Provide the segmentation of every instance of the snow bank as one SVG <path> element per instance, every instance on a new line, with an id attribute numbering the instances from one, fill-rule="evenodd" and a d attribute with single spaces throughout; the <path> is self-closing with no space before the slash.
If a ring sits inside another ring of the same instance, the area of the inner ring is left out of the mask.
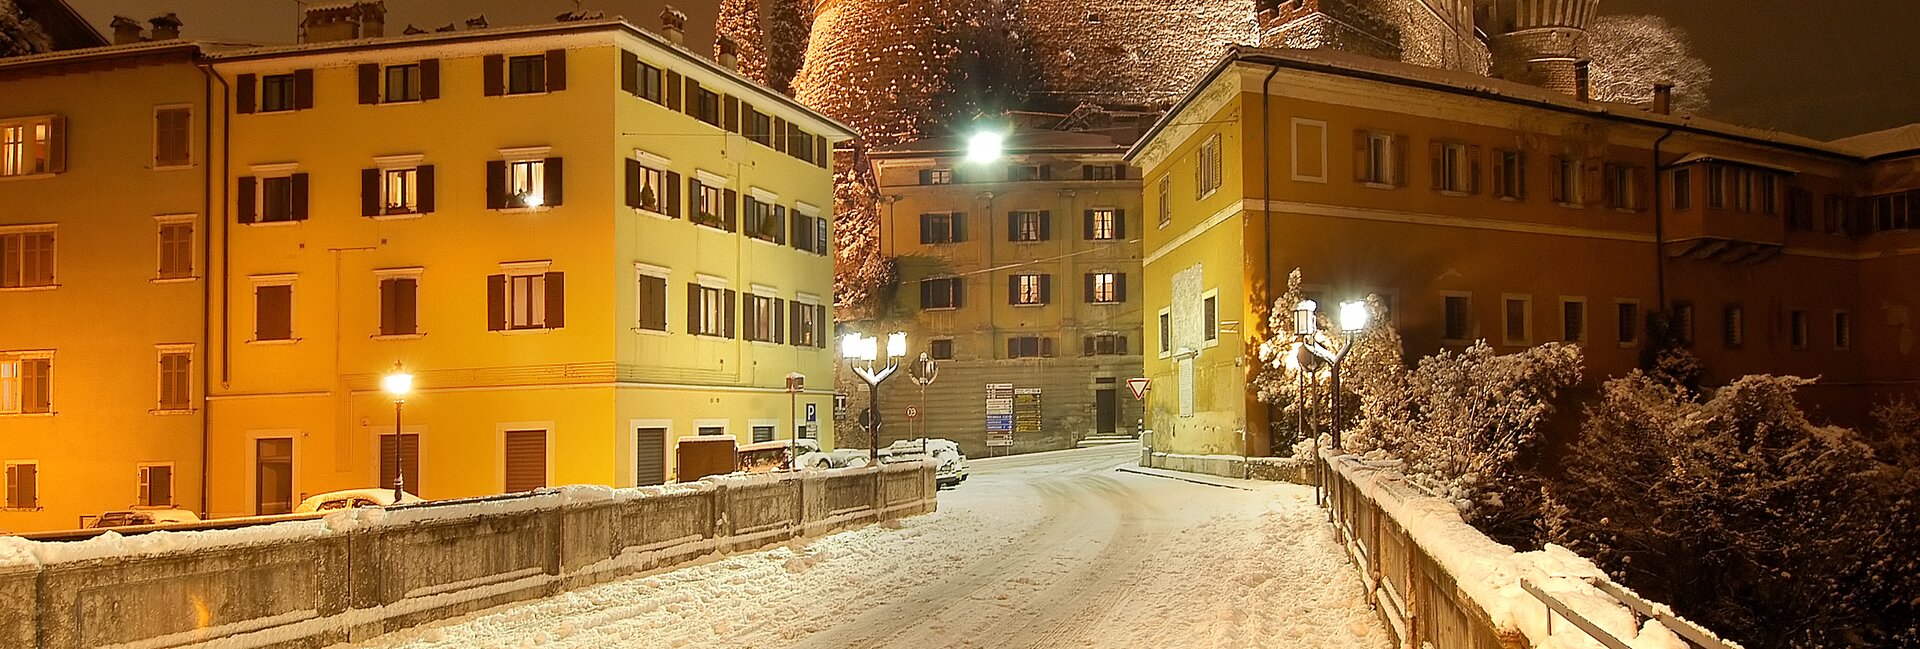
<path id="1" fill-rule="evenodd" d="M 1562 617 L 1549 626 L 1549 610 L 1543 601 L 1522 587 L 1523 580 L 1562 603 L 1588 621 L 1636 649 L 1689 649 L 1689 645 L 1656 620 L 1640 625 L 1631 609 L 1590 582 L 1607 580 L 1606 574 L 1590 561 L 1565 548 L 1550 544 L 1540 551 L 1521 552 L 1497 542 L 1465 522 L 1452 504 L 1409 487 L 1397 472 L 1363 464 L 1351 456 L 1328 457 L 1330 465 L 1405 531 L 1409 539 L 1457 581 L 1460 591 L 1484 610 L 1497 630 L 1521 632 L 1533 647 L 1545 649 L 1585 649 L 1603 646 Z"/>

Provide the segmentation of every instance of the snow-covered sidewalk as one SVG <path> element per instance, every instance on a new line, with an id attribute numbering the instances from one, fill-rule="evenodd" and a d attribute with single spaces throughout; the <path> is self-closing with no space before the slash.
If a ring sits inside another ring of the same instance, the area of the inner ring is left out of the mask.
<path id="1" fill-rule="evenodd" d="M 460 647 L 913 647 L 1386 647 L 1387 634 L 1362 601 L 1361 590 L 1306 488 L 1284 485 L 1244 491 L 1114 471 L 1130 454 L 1090 448 L 1036 462 L 979 463 L 973 480 L 941 494 L 940 512 L 617 582 L 380 637 L 358 647 L 429 649 Z"/>

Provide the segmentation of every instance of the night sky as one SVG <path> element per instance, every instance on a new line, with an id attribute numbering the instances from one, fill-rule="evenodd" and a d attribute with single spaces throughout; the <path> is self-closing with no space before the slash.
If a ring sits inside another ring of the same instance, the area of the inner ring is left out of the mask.
<path id="1" fill-rule="evenodd" d="M 1663 16 L 1691 34 L 1697 54 L 1714 69 L 1710 114 L 1720 119 L 1828 139 L 1920 121 L 1920 34 L 1920 3 L 1913 0 L 1602 0 L 1605 13 L 1651 13 Z M 267 42 L 291 42 L 298 13 L 295 0 L 68 0 L 108 35 L 110 18 L 119 13 L 142 20 L 168 10 L 179 13 L 187 37 Z M 409 23 L 428 29 L 483 12 L 494 25 L 545 22 L 575 6 L 573 0 L 388 0 L 390 34 L 396 34 Z M 656 28 L 663 0 L 582 0 L 582 7 L 622 17 L 641 27 Z M 716 0 L 680 0 L 671 3 L 689 14 L 689 42 L 704 52 L 710 49 Z"/>

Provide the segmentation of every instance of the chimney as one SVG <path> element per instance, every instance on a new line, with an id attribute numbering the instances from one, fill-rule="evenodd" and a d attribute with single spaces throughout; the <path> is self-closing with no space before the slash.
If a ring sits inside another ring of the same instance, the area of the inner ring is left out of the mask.
<path id="1" fill-rule="evenodd" d="M 738 44 L 733 38 L 722 34 L 716 38 L 716 60 L 722 66 L 730 70 L 738 70 L 739 57 Z"/>
<path id="2" fill-rule="evenodd" d="M 148 21 L 152 28 L 152 40 L 171 40 L 178 39 L 180 35 L 180 29 L 183 23 L 178 18 L 176 14 L 170 12 L 162 16 L 156 17 Z"/>
<path id="3" fill-rule="evenodd" d="M 1663 115 L 1671 114 L 1673 91 L 1674 87 L 1673 83 L 1656 83 L 1653 88 L 1652 112 Z"/>
<path id="4" fill-rule="evenodd" d="M 310 43 L 338 41 L 384 36 L 384 0 L 358 0 L 349 4 L 335 3 L 310 6 L 305 8 L 301 26 L 301 43 Z"/>
<path id="5" fill-rule="evenodd" d="M 662 35 L 670 42 L 676 45 L 683 45 L 684 43 L 687 15 L 671 6 L 667 6 L 661 15 L 662 25 Z"/>
<path id="6" fill-rule="evenodd" d="M 1583 102 L 1591 102 L 1591 65 L 1589 60 L 1580 60 L 1575 63 L 1574 76 L 1575 91 L 1577 100 Z"/>
<path id="7" fill-rule="evenodd" d="M 386 11 L 383 0 L 355 5 L 358 10 L 359 32 L 359 38 L 376 38 L 384 36 L 384 15 Z"/>
<path id="8" fill-rule="evenodd" d="M 143 28 L 140 23 L 124 16 L 115 16 L 110 24 L 113 30 L 113 43 L 117 45 L 141 42 L 145 40 L 142 34 Z"/>

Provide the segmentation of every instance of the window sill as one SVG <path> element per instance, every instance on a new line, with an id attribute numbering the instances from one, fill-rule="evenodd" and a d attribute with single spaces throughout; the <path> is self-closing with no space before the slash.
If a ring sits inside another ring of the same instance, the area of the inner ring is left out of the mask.
<path id="1" fill-rule="evenodd" d="M 1214 338 L 1202 341 L 1202 349 L 1212 348 L 1220 345 L 1220 341 L 1217 336 Z"/>
<path id="2" fill-rule="evenodd" d="M 179 284 L 196 282 L 200 280 L 200 276 L 195 275 L 193 276 L 167 277 L 158 277 L 150 279 L 149 282 L 153 284 Z"/>
<path id="3" fill-rule="evenodd" d="M 1157 356 L 1158 359 L 1171 359 L 1172 355 L 1170 351 L 1160 351 Z"/>
<path id="4" fill-rule="evenodd" d="M 30 292 L 55 290 L 60 288 L 61 284 L 51 284 L 47 285 L 24 286 L 14 287 L 8 287 L 0 288 L 0 293 Z"/>
<path id="5" fill-rule="evenodd" d="M 1122 240 L 1116 237 L 1110 237 L 1108 238 L 1100 238 L 1084 239 L 1086 242 L 1099 244 L 1114 243 L 1122 242 Z"/>
<path id="6" fill-rule="evenodd" d="M 749 239 L 754 242 L 777 248 L 783 248 L 787 247 L 785 244 L 775 241 L 764 239 L 763 238 L 750 236 Z"/>
<path id="7" fill-rule="evenodd" d="M 49 418 L 53 417 L 58 413 L 52 412 L 46 412 L 44 413 L 0 413 L 0 419 L 14 419 L 37 418 Z"/>
<path id="8" fill-rule="evenodd" d="M 1612 211 L 1623 214 L 1638 214 L 1641 210 L 1634 208 L 1613 207 Z"/>
<path id="9" fill-rule="evenodd" d="M 52 172 L 39 172 L 41 173 L 21 174 L 0 176 L 0 182 L 19 181 L 24 181 L 49 178 L 59 175 Z"/>
<path id="10" fill-rule="evenodd" d="M 372 105 L 385 106 L 422 104 L 426 100 L 417 98 L 413 99 L 389 100 L 384 98 Z"/>
<path id="11" fill-rule="evenodd" d="M 556 330 L 555 328 L 543 327 L 527 327 L 523 328 L 513 328 L 498 330 L 496 333 L 507 335 L 526 335 L 545 334 Z"/>
<path id="12" fill-rule="evenodd" d="M 1363 187 L 1374 189 L 1387 190 L 1396 189 L 1396 186 L 1391 184 L 1371 181 L 1363 181 L 1359 184 Z"/>
<path id="13" fill-rule="evenodd" d="M 1087 303 L 1091 306 L 1107 307 L 1116 306 L 1121 306 L 1126 303 L 1123 301 L 1096 301 Z"/>
<path id="14" fill-rule="evenodd" d="M 748 340 L 754 347 L 773 348 L 778 348 L 787 346 L 785 343 L 781 342 L 761 340 Z"/>
<path id="15" fill-rule="evenodd" d="M 184 164 L 154 165 L 149 167 L 149 171 L 170 171 L 189 170 L 193 169 L 197 166 L 189 162 Z"/>
<path id="16" fill-rule="evenodd" d="M 45 510 L 41 507 L 0 507 L 0 511 L 11 512 L 39 512 Z"/>
<path id="17" fill-rule="evenodd" d="M 1639 347 L 1639 342 L 1620 342 L 1617 346 L 1621 349 L 1633 349 Z"/>
<path id="18" fill-rule="evenodd" d="M 1497 199 L 1504 202 L 1515 203 L 1520 203 L 1524 201 L 1521 198 L 1516 196 L 1498 196 Z"/>
<path id="19" fill-rule="evenodd" d="M 499 96 L 504 97 L 512 97 L 541 96 L 551 94 L 551 91 L 543 89 L 535 91 L 526 91 L 516 92 L 509 90 L 503 90 Z"/>
<path id="20" fill-rule="evenodd" d="M 1561 207 L 1571 209 L 1585 209 L 1585 205 L 1577 203 L 1573 203 L 1561 201 L 1557 201 L 1556 204 Z"/>
<path id="21" fill-rule="evenodd" d="M 1467 197 L 1471 195 L 1470 193 L 1457 190 L 1438 190 L 1438 194 L 1442 196 L 1453 197 Z"/>
<path id="22" fill-rule="evenodd" d="M 390 335 L 384 334 L 378 334 L 370 336 L 371 340 L 382 341 L 413 340 L 424 338 L 426 333 L 412 333 L 410 334 L 394 334 Z"/>
<path id="23" fill-rule="evenodd" d="M 664 329 L 654 329 L 642 327 L 634 327 L 630 329 L 635 333 L 652 336 L 667 337 L 671 335 L 670 332 Z"/>
<path id="24" fill-rule="evenodd" d="M 190 409 L 160 409 L 150 410 L 149 413 L 157 416 L 180 415 L 189 415 L 197 413 L 197 410 L 188 408 Z"/>
<path id="25" fill-rule="evenodd" d="M 540 206 L 504 207 L 493 210 L 503 214 L 516 214 L 541 213 L 550 211 L 554 208 L 545 204 Z"/>
<path id="26" fill-rule="evenodd" d="M 690 221 L 696 225 L 713 230 L 718 232 L 733 233 L 733 230 L 728 230 L 723 222 L 710 222 L 697 218 Z"/>
<path id="27" fill-rule="evenodd" d="M 375 215 L 368 217 L 376 221 L 396 221 L 418 219 L 427 215 L 429 213 L 421 212 L 404 212 L 400 213 L 391 213 Z"/>
<path id="28" fill-rule="evenodd" d="M 1035 308 L 1048 306 L 1048 303 L 1018 303 L 1016 304 L 1009 305 L 1016 308 Z"/>
<path id="29" fill-rule="evenodd" d="M 301 225 L 305 220 L 303 219 L 288 219 L 284 220 L 264 221 L 257 220 L 253 222 L 241 224 L 251 227 L 283 227 Z"/>
<path id="30" fill-rule="evenodd" d="M 927 312 L 931 311 L 934 312 L 949 312 L 958 311 L 960 307 L 952 306 L 946 306 L 942 307 L 922 307 L 920 311 Z"/>
<path id="31" fill-rule="evenodd" d="M 302 339 L 297 338 L 279 339 L 266 340 L 254 339 L 246 341 L 248 345 L 271 346 L 280 346 L 298 344 Z"/>
<path id="32" fill-rule="evenodd" d="M 1020 239 L 1018 240 L 1010 240 L 1009 243 L 1017 245 L 1027 245 L 1047 243 L 1051 239 Z"/>
<path id="33" fill-rule="evenodd" d="M 732 337 L 726 336 L 722 334 L 695 332 L 691 334 L 698 339 L 702 339 L 714 342 L 725 341 L 731 341 L 736 340 Z"/>
<path id="34" fill-rule="evenodd" d="M 630 207 L 629 209 L 638 214 L 644 215 L 659 219 L 668 221 L 677 220 L 678 218 L 656 210 L 652 210 L 644 208 L 636 208 Z"/>

